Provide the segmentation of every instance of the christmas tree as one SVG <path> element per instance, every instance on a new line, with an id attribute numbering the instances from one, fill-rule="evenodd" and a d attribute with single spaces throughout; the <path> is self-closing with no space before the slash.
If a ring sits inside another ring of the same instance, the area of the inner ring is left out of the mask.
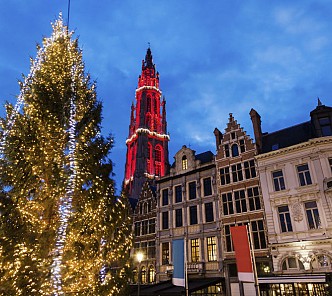
<path id="1" fill-rule="evenodd" d="M 122 196 L 117 198 L 114 194 L 114 184 L 112 178 L 112 163 L 109 156 L 113 141 L 111 136 L 104 137 L 100 134 L 102 105 L 97 99 L 95 84 L 85 72 L 81 51 L 78 46 L 78 41 L 63 23 L 61 15 L 52 25 L 53 32 L 50 38 L 44 38 L 42 46 L 37 46 L 37 57 L 32 61 L 30 72 L 20 84 L 21 90 L 16 107 L 7 103 L 7 117 L 1 120 L 2 140 L 0 150 L 0 190 L 0 295 L 126 295 L 126 288 L 129 266 L 129 250 L 131 246 L 131 232 L 126 199 Z M 21 104 L 23 109 L 19 110 Z"/>

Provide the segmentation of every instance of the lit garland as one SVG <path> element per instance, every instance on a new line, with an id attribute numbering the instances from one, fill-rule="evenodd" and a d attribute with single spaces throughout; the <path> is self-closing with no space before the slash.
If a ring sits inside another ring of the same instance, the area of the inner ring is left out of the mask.
<path id="1" fill-rule="evenodd" d="M 137 138 L 138 134 L 141 133 L 145 133 L 151 136 L 158 138 L 170 140 L 170 136 L 166 134 L 162 134 L 155 132 L 150 131 L 149 129 L 143 128 L 137 128 L 135 132 L 130 138 L 126 140 L 126 144 L 127 144 Z"/>

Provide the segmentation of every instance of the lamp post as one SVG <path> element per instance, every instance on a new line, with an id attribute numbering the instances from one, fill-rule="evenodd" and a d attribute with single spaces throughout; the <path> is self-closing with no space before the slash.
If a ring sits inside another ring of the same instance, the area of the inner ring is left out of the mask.
<path id="1" fill-rule="evenodd" d="M 139 296 L 140 294 L 140 265 L 142 261 L 144 256 L 143 253 L 139 252 L 136 254 L 136 258 L 138 262 L 138 293 L 137 295 Z"/>

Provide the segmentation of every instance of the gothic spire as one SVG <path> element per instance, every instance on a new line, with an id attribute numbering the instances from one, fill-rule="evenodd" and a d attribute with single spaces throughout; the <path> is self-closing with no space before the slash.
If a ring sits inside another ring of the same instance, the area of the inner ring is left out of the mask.
<path id="1" fill-rule="evenodd" d="M 145 68 L 154 68 L 153 60 L 152 59 L 152 55 L 150 47 L 147 50 L 147 52 L 145 58 Z"/>

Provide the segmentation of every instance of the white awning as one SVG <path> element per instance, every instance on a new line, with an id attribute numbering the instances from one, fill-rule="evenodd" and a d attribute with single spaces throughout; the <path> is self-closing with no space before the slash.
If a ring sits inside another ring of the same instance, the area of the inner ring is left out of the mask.
<path id="1" fill-rule="evenodd" d="M 279 284 L 286 283 L 325 283 L 326 281 L 326 276 L 324 275 L 303 275 L 297 276 L 291 275 L 293 276 L 285 276 L 265 277 L 259 277 L 258 280 L 259 283 L 272 283 L 270 284 L 279 283 Z"/>

